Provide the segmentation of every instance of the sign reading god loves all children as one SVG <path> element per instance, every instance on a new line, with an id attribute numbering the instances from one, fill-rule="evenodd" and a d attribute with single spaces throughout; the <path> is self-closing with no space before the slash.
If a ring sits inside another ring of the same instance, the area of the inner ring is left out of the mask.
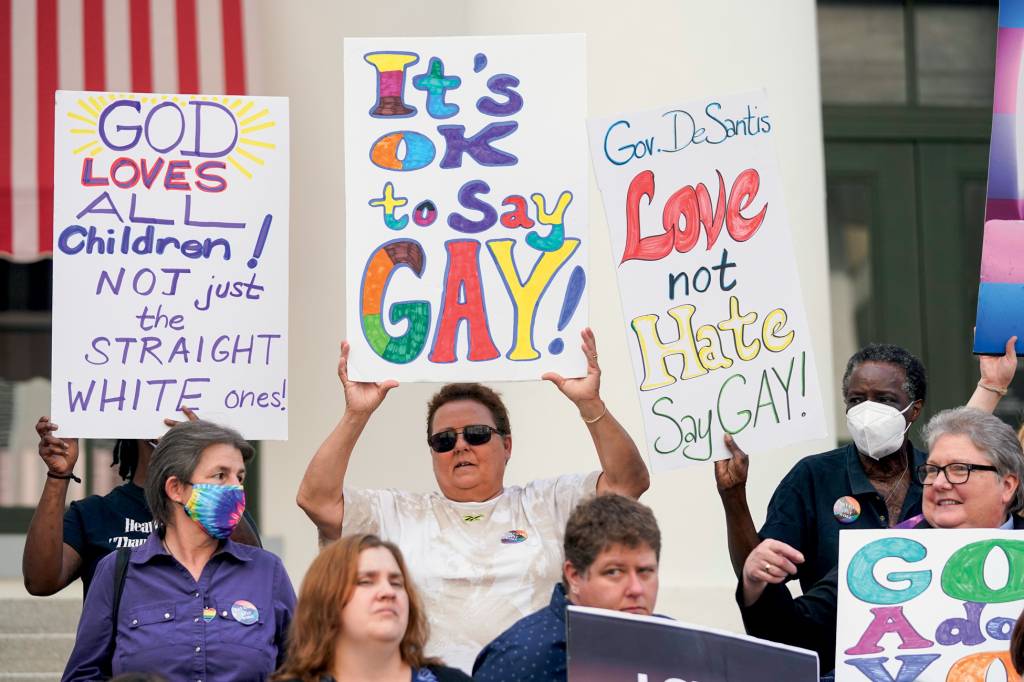
<path id="1" fill-rule="evenodd" d="M 588 242 L 585 112 L 585 43 L 583 35 L 345 39 L 345 88 L 347 335 L 352 347 L 348 373 L 357 380 L 497 380 L 536 379 L 547 370 L 578 377 L 586 373 L 586 360 L 580 349 L 580 333 L 587 323 L 587 266 Z"/>
<path id="2" fill-rule="evenodd" d="M 722 437 L 727 433 L 762 450 L 824 435 L 825 427 L 814 362 L 772 142 L 773 120 L 763 93 L 753 93 L 589 121 L 593 159 L 609 225 L 623 311 L 645 423 L 651 468 L 656 471 L 729 456 Z"/>
<path id="3" fill-rule="evenodd" d="M 840 535 L 836 669 L 836 682 L 943 680 L 954 682 L 1018 681 L 1009 656 L 1009 639 L 1024 605 L 1024 543 L 1018 532 L 987 529 L 957 530 L 844 530 Z"/>
<path id="4" fill-rule="evenodd" d="M 56 95 L 55 151 L 52 415 L 64 434 L 85 437 L 151 438 L 163 432 L 163 417 L 180 417 L 181 406 L 193 407 L 201 417 L 233 426 L 252 439 L 287 439 L 288 161 L 288 112 L 287 99 L 75 92 L 61 92 Z"/>

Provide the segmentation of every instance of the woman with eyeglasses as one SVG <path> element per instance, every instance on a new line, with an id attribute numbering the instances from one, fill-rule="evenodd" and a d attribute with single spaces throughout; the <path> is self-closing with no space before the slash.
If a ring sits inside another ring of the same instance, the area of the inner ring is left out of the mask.
<path id="1" fill-rule="evenodd" d="M 424 654 L 429 631 L 419 592 L 411 581 L 401 552 L 396 546 L 373 535 L 358 534 L 347 536 L 323 550 L 310 566 L 304 578 L 289 635 L 286 662 L 272 679 L 290 682 L 328 682 L 371 679 L 378 682 L 470 682 L 468 676 Z"/>
<path id="2" fill-rule="evenodd" d="M 916 469 L 915 474 L 923 486 L 922 515 L 907 521 L 905 528 L 985 528 L 1024 529 L 1024 519 L 1017 515 L 1024 507 L 1024 452 L 1012 428 L 993 415 L 968 407 L 941 411 L 928 422 L 923 433 L 929 453 L 926 463 Z M 802 553 L 777 540 L 765 540 L 747 557 L 737 595 L 747 633 L 762 638 L 818 651 L 823 672 L 834 668 L 838 568 L 834 569 L 801 597 L 794 600 L 783 583 L 795 572 L 804 559 Z"/>
<path id="3" fill-rule="evenodd" d="M 547 603 L 547 589 L 561 578 L 561 545 L 566 522 L 574 506 L 588 494 L 610 491 L 636 498 L 649 487 L 648 471 L 633 440 L 609 412 L 600 395 L 600 375 L 594 334 L 588 329 L 583 332 L 583 350 L 587 357 L 587 376 L 570 380 L 553 373 L 543 375 L 575 404 L 590 433 L 601 464 L 601 472 L 565 475 L 520 486 L 507 486 L 503 482 L 513 443 L 509 415 L 498 393 L 477 383 L 450 384 L 442 388 L 427 404 L 426 441 L 440 493 L 356 489 L 345 486 L 345 474 L 358 437 L 386 395 L 398 382 L 362 383 L 349 380 L 347 368 L 349 345 L 342 342 L 338 371 L 347 404 L 341 420 L 310 462 L 299 490 L 298 503 L 317 526 L 323 543 L 351 533 L 370 533 L 397 544 L 407 557 L 416 583 L 421 587 L 433 634 L 430 652 L 469 672 L 479 650 L 508 626 Z"/>

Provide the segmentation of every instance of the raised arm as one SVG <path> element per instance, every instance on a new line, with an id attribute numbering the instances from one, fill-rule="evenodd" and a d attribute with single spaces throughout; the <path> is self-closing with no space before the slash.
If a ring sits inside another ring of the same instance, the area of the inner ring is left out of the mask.
<path id="1" fill-rule="evenodd" d="M 730 459 L 719 460 L 714 463 L 716 483 L 726 517 L 728 549 L 734 573 L 738 579 L 742 576 L 744 564 L 748 556 L 760 541 L 750 513 L 746 496 L 746 485 L 748 473 L 749 458 L 737 445 L 731 435 L 725 434 L 725 443 L 731 454 Z"/>
<path id="2" fill-rule="evenodd" d="M 342 418 L 316 452 L 308 465 L 298 491 L 297 503 L 318 528 L 321 538 L 325 540 L 333 540 L 340 537 L 344 513 L 343 485 L 350 457 L 358 439 L 373 413 L 380 405 L 389 391 L 398 385 L 397 381 L 391 380 L 375 383 L 351 381 L 348 376 L 347 363 L 350 348 L 348 342 L 342 341 L 338 366 L 338 375 L 343 387 L 346 405 Z"/>
<path id="3" fill-rule="evenodd" d="M 591 328 L 586 328 L 582 333 L 582 347 L 587 359 L 587 376 L 580 378 L 567 379 L 556 373 L 545 373 L 542 378 L 555 384 L 561 392 L 575 404 L 592 437 L 602 469 L 602 474 L 598 483 L 598 493 L 613 492 L 637 498 L 648 489 L 650 482 L 648 470 L 634 441 L 609 411 L 600 396 L 600 371 L 595 337 Z"/>
<path id="4" fill-rule="evenodd" d="M 979 360 L 981 377 L 967 406 L 991 413 L 1005 394 L 1014 377 L 1017 367 L 1017 359 L 1015 348 L 1017 337 L 1013 336 L 1006 342 L 1005 353 L 1001 356 L 980 355 Z"/>
<path id="5" fill-rule="evenodd" d="M 79 453 L 77 439 L 61 439 L 51 434 L 59 427 L 44 416 L 37 421 L 36 430 L 40 438 L 38 449 L 40 456 L 46 464 L 48 473 L 40 500 L 32 517 L 24 546 L 22 567 L 25 587 L 30 594 L 38 596 L 48 596 L 58 592 L 77 578 L 82 562 L 78 551 L 63 542 L 63 518 L 68 487 Z"/>

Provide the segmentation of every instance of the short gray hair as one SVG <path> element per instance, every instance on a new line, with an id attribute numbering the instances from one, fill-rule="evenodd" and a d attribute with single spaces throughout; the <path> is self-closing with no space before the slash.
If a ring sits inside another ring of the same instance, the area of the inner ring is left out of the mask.
<path id="1" fill-rule="evenodd" d="M 256 453 L 254 449 L 236 430 L 206 421 L 200 421 L 180 423 L 171 428 L 161 439 L 151 456 L 145 486 L 145 497 L 155 522 L 159 525 L 167 525 L 173 519 L 172 502 L 167 496 L 165 490 L 166 481 L 173 476 L 186 483 L 190 481 L 205 449 L 211 445 L 226 444 L 237 448 L 241 453 L 244 462 L 250 461 Z"/>
<path id="2" fill-rule="evenodd" d="M 994 415 L 968 406 L 938 412 L 925 426 L 923 434 L 930 451 L 940 437 L 946 435 L 962 435 L 967 437 L 975 447 L 982 451 L 1002 478 L 1011 473 L 1018 479 L 1018 486 L 1007 510 L 1010 514 L 1015 514 L 1024 508 L 1024 451 L 1012 428 Z"/>

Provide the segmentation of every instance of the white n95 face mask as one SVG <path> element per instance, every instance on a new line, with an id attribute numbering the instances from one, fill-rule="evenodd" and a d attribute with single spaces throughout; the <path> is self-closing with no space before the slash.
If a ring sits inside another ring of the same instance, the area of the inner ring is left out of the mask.
<path id="1" fill-rule="evenodd" d="M 878 460 L 895 452 L 899 449 L 910 426 L 904 419 L 903 414 L 914 404 L 912 400 L 903 410 L 872 401 L 865 401 L 853 407 L 847 413 L 847 425 L 858 451 L 873 459 Z"/>

